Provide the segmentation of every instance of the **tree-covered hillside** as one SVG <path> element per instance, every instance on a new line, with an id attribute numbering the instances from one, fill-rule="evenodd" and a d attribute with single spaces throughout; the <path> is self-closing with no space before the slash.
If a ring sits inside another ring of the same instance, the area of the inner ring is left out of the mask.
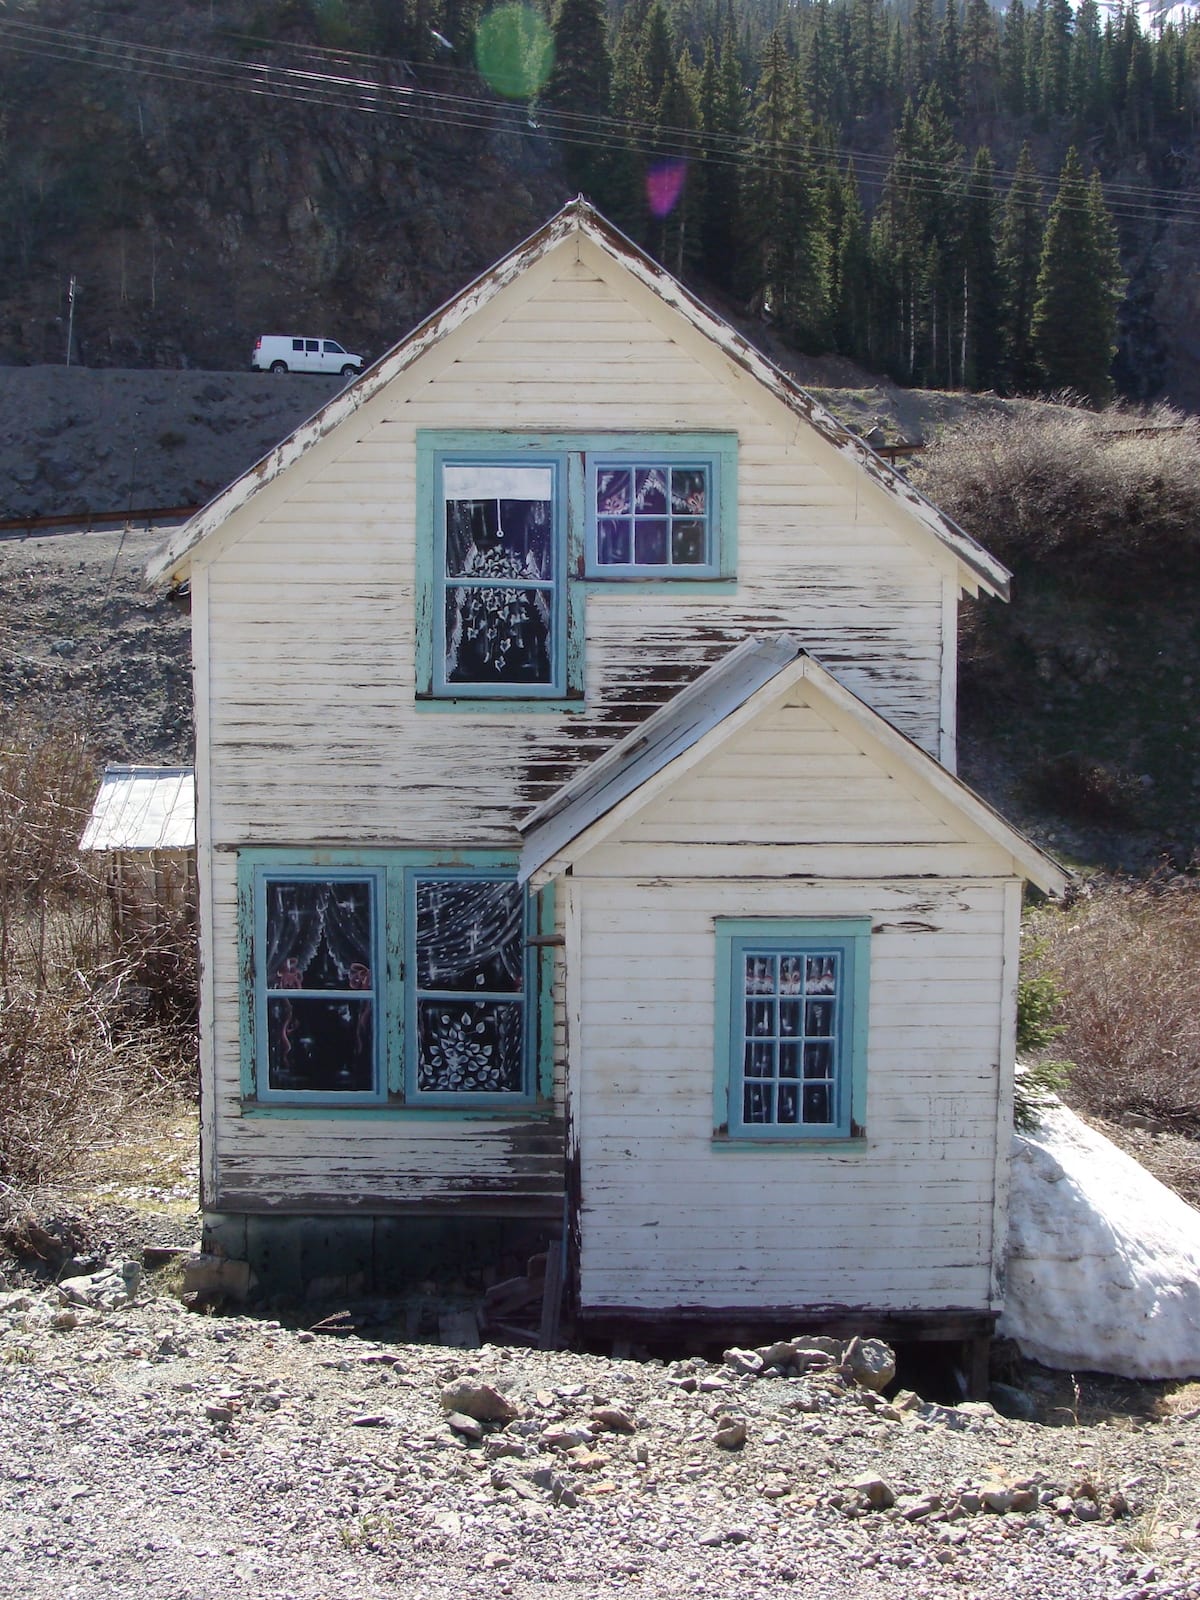
<path id="1" fill-rule="evenodd" d="M 1094 0 L 1015 0 L 1002 15 L 983 0 L 623 0 L 563 0 L 482 6 L 475 0 L 183 0 L 167 14 L 150 0 L 27 0 L 0 10 L 0 360 L 64 359 L 69 282 L 76 280 L 74 357 L 95 364 L 243 365 L 253 335 L 274 327 L 333 333 L 373 356 L 579 188 L 675 273 L 809 353 L 838 353 L 901 381 L 1026 393 L 1070 387 L 1099 400 L 1111 390 L 1200 402 L 1200 297 L 1191 272 L 1200 170 L 1193 149 L 1200 66 L 1200 23 L 1192 19 L 1146 32 L 1133 9 L 1103 14 Z"/>

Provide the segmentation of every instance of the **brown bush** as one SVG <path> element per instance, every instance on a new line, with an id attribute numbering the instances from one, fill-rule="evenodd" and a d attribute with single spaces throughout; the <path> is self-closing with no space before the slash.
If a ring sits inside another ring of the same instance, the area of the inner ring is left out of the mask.
<path id="1" fill-rule="evenodd" d="M 941 431 L 921 459 L 916 473 L 922 491 L 990 550 L 1010 564 L 1057 554 L 1086 555 L 1090 562 L 1075 570 L 1085 584 L 1094 563 L 1105 570 L 1120 562 L 1131 579 L 1138 577 L 1138 565 L 1173 559 L 1200 546 L 1200 423 L 1163 405 L 1145 413 L 1119 406 L 1097 414 L 1069 406 L 1029 405 L 1005 415 L 971 419 Z"/>
<path id="2" fill-rule="evenodd" d="M 82 739 L 72 732 L 40 730 L 13 720 L 0 729 L 0 1195 L 64 1175 L 78 1153 L 102 1132 L 109 1133 L 135 1105 L 157 1096 L 166 1099 L 190 1090 L 194 1080 L 196 981 L 194 934 L 186 914 L 142 940 L 115 945 L 111 901 L 101 862 L 84 859 L 77 847 L 96 784 L 96 770 Z"/>
<path id="3" fill-rule="evenodd" d="M 1047 907 L 1030 919 L 1027 935 L 1032 971 L 1049 973 L 1062 994 L 1055 1020 L 1063 1026 L 1051 1053 L 1075 1063 L 1064 1098 L 1084 1114 L 1106 1119 L 1139 1118 L 1200 1139 L 1200 883 L 1179 878 L 1113 884 L 1083 897 L 1065 909 Z"/>

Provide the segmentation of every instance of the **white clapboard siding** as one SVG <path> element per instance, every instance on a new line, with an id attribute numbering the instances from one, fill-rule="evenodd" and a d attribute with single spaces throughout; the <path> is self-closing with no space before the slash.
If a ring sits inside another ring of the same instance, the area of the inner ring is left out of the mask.
<path id="1" fill-rule="evenodd" d="M 580 1152 L 582 1310 L 837 1305 L 887 1310 L 995 1308 L 998 1112 L 1012 1065 L 1005 1052 L 1004 967 L 1013 863 L 996 844 L 975 838 L 914 782 L 889 775 L 798 691 L 763 712 L 620 823 L 611 837 L 573 863 L 574 924 L 566 959 L 579 963 L 580 1019 L 568 1081 Z M 871 926 L 865 1137 L 842 1146 L 739 1149 L 713 1137 L 716 991 L 714 921 L 717 917 L 870 918 Z M 912 871 L 912 844 L 846 850 L 855 837 L 918 842 L 921 877 L 871 878 L 874 862 Z M 782 849 L 769 843 L 779 820 L 806 846 Z M 799 853 L 804 875 L 786 875 Z M 833 825 L 840 785 L 841 827 Z"/>
<path id="2" fill-rule="evenodd" d="M 205 936 L 206 1036 L 206 1203 L 229 1211 L 463 1205 L 548 1206 L 561 1191 L 566 972 L 556 984 L 557 1113 L 540 1140 L 529 1124 L 392 1116 L 330 1119 L 242 1114 L 234 851 L 243 846 L 515 846 L 515 821 L 750 633 L 789 631 L 898 728 L 935 753 L 942 747 L 947 659 L 945 592 L 956 568 L 946 551 L 910 538 L 886 498 L 695 332 L 571 252 L 571 261 L 537 269 L 442 341 L 250 501 L 195 555 L 194 610 L 203 707 L 203 850 L 215 861 Z M 717 588 L 589 586 L 586 596 L 586 704 L 570 711 L 429 708 L 415 703 L 417 429 L 493 429 L 513 426 L 548 432 L 731 431 L 738 436 L 738 583 Z M 671 1070 L 677 1101 L 701 1094 L 711 1062 L 711 895 L 693 883 L 698 853 L 738 884 L 777 871 L 819 879 L 887 877 L 838 894 L 811 881 L 780 892 L 844 915 L 863 905 L 882 920 L 938 922 L 964 966 L 954 1007 L 965 1041 L 961 1061 L 905 1014 L 895 1017 L 894 1058 L 925 1102 L 952 1080 L 964 1091 L 962 1169 L 988 1168 L 967 1125 L 985 1119 L 987 1086 L 978 1079 L 988 1025 L 974 1010 L 1001 917 L 987 924 L 990 891 L 905 887 L 905 875 L 1002 871 L 921 807 L 897 816 L 888 779 L 863 772 L 860 804 L 837 788 L 860 771 L 841 737 L 815 723 L 804 731 L 807 770 L 794 762 L 796 724 L 752 751 L 813 785 L 808 842 L 789 824 L 742 830 L 728 775 L 717 774 L 706 806 L 647 813 L 647 834 L 595 852 L 583 870 L 615 874 L 635 900 L 669 862 L 684 878 L 668 933 L 680 939 L 678 982 L 690 1002 L 665 1030 L 652 985 L 635 1010 L 612 1007 L 621 939 L 650 928 L 615 901 L 587 896 L 587 936 L 601 965 L 587 994 L 584 1051 L 612 1049 L 611 1070 L 633 1086 L 645 1056 L 629 1055 L 630 1015 L 645 1023 L 644 1047 L 668 1055 L 709 1016 L 705 1045 Z M 880 994 L 899 1006 L 923 964 L 917 936 L 897 935 L 907 949 Z M 899 1093 L 878 1103 L 897 1106 L 894 1172 L 921 1164 Z M 865 1165 L 836 1158 L 813 1170 L 852 1191 Z M 713 1178 L 739 1185 L 777 1167 L 763 1161 L 743 1181 L 737 1156 Z M 602 1194 L 606 1156 L 588 1149 Z M 731 903 L 754 905 L 753 892 L 735 887 Z"/>

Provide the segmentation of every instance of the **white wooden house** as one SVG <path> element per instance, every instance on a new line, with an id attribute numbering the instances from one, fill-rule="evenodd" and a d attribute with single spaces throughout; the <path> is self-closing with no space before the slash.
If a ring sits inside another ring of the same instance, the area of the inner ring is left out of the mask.
<path id="1" fill-rule="evenodd" d="M 159 582 L 191 582 L 194 638 L 203 973 L 203 1186 L 209 1239 L 277 1283 L 357 1268 L 383 1287 L 448 1250 L 478 1259 L 525 1227 L 568 1226 L 570 1290 L 584 1326 L 864 1326 L 925 1337 L 984 1336 L 1001 1303 L 1019 915 L 1023 880 L 1057 891 L 1061 871 L 954 778 L 956 609 L 963 590 L 1005 596 L 1007 573 L 723 322 L 581 202 L 574 203 L 425 323 L 185 526 L 152 570 Z"/>

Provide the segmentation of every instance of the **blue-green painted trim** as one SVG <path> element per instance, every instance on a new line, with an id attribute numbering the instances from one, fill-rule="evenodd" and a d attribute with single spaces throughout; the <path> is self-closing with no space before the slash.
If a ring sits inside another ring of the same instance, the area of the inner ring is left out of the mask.
<path id="1" fill-rule="evenodd" d="M 576 446 L 586 453 L 583 517 L 586 555 L 584 572 L 588 582 L 625 587 L 654 580 L 659 585 L 702 585 L 735 579 L 737 570 L 737 435 L 729 433 L 646 433 L 590 435 Z M 713 492 L 710 520 L 711 560 L 695 567 L 645 566 L 616 571 L 599 565 L 596 556 L 595 474 L 599 466 L 652 462 L 674 466 L 703 465 L 709 469 Z"/>
<path id="2" fill-rule="evenodd" d="M 381 1116 L 482 1120 L 551 1115 L 553 1107 L 553 949 L 526 944 L 526 1059 L 528 1082 L 522 1094 L 435 1102 L 425 1095 L 417 1105 L 405 1100 L 406 1031 L 410 1023 L 406 997 L 406 931 L 412 924 L 407 887 L 417 873 L 503 879 L 516 874 L 517 853 L 499 848 L 404 850 L 325 848 L 248 847 L 238 853 L 237 925 L 240 957 L 239 1014 L 242 1114 L 255 1117 L 285 1116 L 350 1118 Z M 314 878 L 331 872 L 346 876 L 371 874 L 376 880 L 376 941 L 386 953 L 383 1014 L 376 1041 L 382 1067 L 377 1092 L 348 1099 L 320 1091 L 260 1094 L 258 1084 L 266 1066 L 258 1059 L 258 1042 L 265 1037 L 261 1012 L 266 997 L 257 981 L 255 953 L 265 945 L 265 902 L 258 889 L 270 877 Z M 554 934 L 554 887 L 549 886 L 526 901 L 526 936 Z"/>
<path id="3" fill-rule="evenodd" d="M 554 1107 L 544 1104 L 473 1108 L 463 1107 L 392 1104 L 354 1106 L 343 1104 L 310 1105 L 263 1103 L 248 1099 L 243 1101 L 240 1115 L 250 1119 L 337 1120 L 373 1120 L 384 1119 L 413 1122 L 446 1122 L 479 1121 L 491 1122 L 550 1121 Z"/>
<path id="4" fill-rule="evenodd" d="M 527 892 L 523 895 L 522 1066 L 524 1081 L 520 1092 L 471 1092 L 471 1104 L 498 1107 L 532 1104 L 537 1090 L 537 1065 L 534 1056 L 537 962 L 529 940 L 535 926 L 533 909 Z M 458 878 L 465 881 L 494 882 L 512 881 L 513 872 L 409 866 L 404 873 L 405 974 L 416 973 L 416 899 L 418 882 L 424 878 Z M 420 1091 L 416 1074 L 417 1006 L 417 984 L 414 977 L 406 985 L 403 1016 L 406 1045 L 403 1093 L 408 1106 L 461 1106 L 465 1097 L 455 1093 Z"/>
<path id="5" fill-rule="evenodd" d="M 390 1043 L 386 1026 L 379 1025 L 388 1012 L 396 967 L 387 949 L 387 875 L 382 864 L 357 861 L 342 863 L 301 863 L 289 857 L 278 862 L 258 861 L 249 866 L 252 941 L 243 959 L 252 976 L 253 1004 L 247 1000 L 244 1006 L 254 1053 L 242 1060 L 243 1093 L 249 1076 L 252 1094 L 263 1104 L 315 1105 L 346 1104 L 360 1107 L 383 1105 L 388 1092 Z M 277 1090 L 269 1087 L 266 1048 L 266 1014 L 269 997 L 266 976 L 259 968 L 260 953 L 266 948 L 266 886 L 269 881 L 370 880 L 373 884 L 372 968 L 374 979 L 372 1002 L 376 1008 L 372 1089 L 341 1095 L 331 1091 Z"/>
<path id="6" fill-rule="evenodd" d="M 572 524 L 573 468 L 560 436 L 477 430 L 421 430 L 416 434 L 416 682 L 418 698 L 435 707 L 458 706 L 513 711 L 573 708 L 583 698 L 583 600 L 574 595 L 570 579 L 575 570 Z M 528 686 L 447 684 L 444 680 L 444 520 L 441 516 L 441 474 L 444 464 L 503 463 L 550 466 L 555 474 L 555 556 L 557 565 L 552 612 L 553 684 Z"/>
<path id="7" fill-rule="evenodd" d="M 826 1149 L 842 1147 L 865 1136 L 871 923 L 869 917 L 828 920 L 773 918 L 717 918 L 716 923 L 716 969 L 713 1104 L 714 1148 L 758 1149 L 803 1146 Z M 740 1088 L 740 1068 L 734 1067 L 743 1050 L 742 991 L 738 984 L 741 952 L 749 947 L 793 953 L 837 942 L 845 950 L 847 982 L 839 1033 L 838 1120 L 828 1131 L 809 1125 L 745 1129 L 732 1113 L 734 1091 Z"/>

